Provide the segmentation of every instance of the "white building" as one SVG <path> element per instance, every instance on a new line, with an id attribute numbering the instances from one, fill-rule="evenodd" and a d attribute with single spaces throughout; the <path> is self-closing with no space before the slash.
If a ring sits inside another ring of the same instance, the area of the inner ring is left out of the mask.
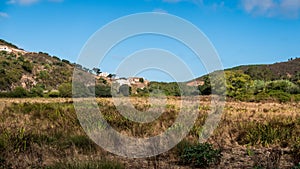
<path id="1" fill-rule="evenodd" d="M 123 85 L 129 85 L 130 87 L 130 83 L 129 80 L 124 78 L 119 78 L 121 79 L 116 79 L 116 81 L 120 86 Z"/>
<path id="2" fill-rule="evenodd" d="M 6 46 L 0 45 L 0 51 L 12 52 L 12 50 Z"/>
<path id="3" fill-rule="evenodd" d="M 106 72 L 101 72 L 98 76 L 102 77 L 106 77 L 110 74 Z"/>

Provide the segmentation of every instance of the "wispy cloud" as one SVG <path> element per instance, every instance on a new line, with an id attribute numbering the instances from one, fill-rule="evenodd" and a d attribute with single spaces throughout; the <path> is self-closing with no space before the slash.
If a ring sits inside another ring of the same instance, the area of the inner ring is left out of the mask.
<path id="1" fill-rule="evenodd" d="M 153 10 L 153 12 L 164 13 L 169 13 L 165 10 L 160 8 L 157 8 Z"/>
<path id="2" fill-rule="evenodd" d="M 258 16 L 275 17 L 280 17 L 297 18 L 299 17 L 300 7 L 300 0 L 241 0 L 241 4 L 243 8 L 247 13 Z"/>
<path id="3" fill-rule="evenodd" d="M 7 4 L 11 4 L 26 5 L 31 5 L 42 1 L 55 2 L 63 2 L 63 0 L 8 0 L 7 3 Z"/>
<path id="4" fill-rule="evenodd" d="M 175 3 L 184 2 L 188 2 L 193 3 L 197 5 L 203 5 L 203 0 L 162 0 L 163 2 L 170 3 Z"/>
<path id="5" fill-rule="evenodd" d="M 10 16 L 8 14 L 4 12 L 0 12 L 0 18 L 8 18 Z"/>

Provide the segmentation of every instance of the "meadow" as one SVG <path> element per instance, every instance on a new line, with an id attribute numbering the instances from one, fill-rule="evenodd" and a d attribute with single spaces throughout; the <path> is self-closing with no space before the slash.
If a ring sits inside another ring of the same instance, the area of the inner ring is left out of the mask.
<path id="1" fill-rule="evenodd" d="M 198 143 L 199 133 L 211 109 L 209 96 L 195 98 L 199 100 L 200 106 L 196 109 L 198 116 L 194 126 L 186 137 L 176 146 L 167 152 L 154 157 L 132 159 L 118 156 L 108 152 L 96 144 L 86 135 L 77 118 L 72 99 L 52 98 L 0 99 L 0 168 L 68 168 L 72 169 L 83 168 L 267 168 L 300 168 L 300 103 L 296 102 L 281 103 L 277 102 L 253 102 L 227 101 L 220 122 L 206 143 Z M 196 111 L 187 105 L 181 106 L 179 97 L 168 97 L 167 103 L 162 109 L 158 108 L 153 110 L 164 110 L 157 120 L 149 123 L 142 124 L 130 121 L 122 116 L 115 107 L 111 98 L 97 98 L 97 103 L 102 114 L 108 123 L 116 130 L 125 135 L 142 138 L 154 136 L 166 131 L 174 122 L 180 110 L 187 114 Z M 147 98 L 130 97 L 131 102 L 137 110 L 143 111 L 147 110 L 152 106 Z M 124 105 L 123 109 L 132 109 Z"/>

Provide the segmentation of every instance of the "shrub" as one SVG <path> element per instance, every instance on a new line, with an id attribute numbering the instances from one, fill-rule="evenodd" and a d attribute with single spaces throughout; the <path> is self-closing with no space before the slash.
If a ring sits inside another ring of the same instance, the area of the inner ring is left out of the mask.
<path id="1" fill-rule="evenodd" d="M 269 94 L 269 95 L 275 99 L 280 102 L 286 102 L 291 101 L 291 95 L 288 93 L 278 90 L 277 91 L 273 90 L 274 91 L 270 91 Z"/>
<path id="2" fill-rule="evenodd" d="M 10 94 L 11 97 L 18 98 L 23 98 L 28 96 L 28 94 L 27 90 L 22 87 L 16 87 Z"/>
<path id="3" fill-rule="evenodd" d="M 270 98 L 269 94 L 268 94 L 264 92 L 261 92 L 256 95 L 255 96 L 255 100 L 258 102 L 265 100 L 268 100 Z"/>
<path id="4" fill-rule="evenodd" d="M 111 87 L 107 85 L 96 85 L 95 88 L 95 96 L 98 97 L 111 97 Z"/>
<path id="5" fill-rule="evenodd" d="M 24 70 L 30 73 L 32 73 L 33 67 L 32 63 L 28 62 L 30 61 L 25 61 L 24 63 L 23 61 L 22 67 Z"/>
<path id="6" fill-rule="evenodd" d="M 48 95 L 49 97 L 54 98 L 55 98 L 60 96 L 60 92 L 55 90 L 53 90 L 49 92 Z"/>
<path id="7" fill-rule="evenodd" d="M 295 94 L 297 95 L 292 95 L 292 100 L 295 102 L 300 102 L 300 94 Z"/>
<path id="8" fill-rule="evenodd" d="M 296 94 L 300 92 L 298 86 L 292 82 L 287 80 L 276 80 L 274 81 L 268 82 L 266 86 L 267 90 L 269 91 L 276 90 L 280 90 L 284 92 L 286 92 L 292 94 Z"/>
<path id="9" fill-rule="evenodd" d="M 60 94 L 60 97 L 64 97 L 67 98 L 67 97 L 71 98 L 72 96 L 72 84 L 70 83 L 64 83 L 60 85 L 58 89 Z"/>
<path id="10" fill-rule="evenodd" d="M 207 167 L 211 165 L 211 164 L 215 164 L 219 162 L 220 162 L 220 158 L 222 157 L 221 150 L 217 149 L 214 149 L 211 144 L 206 143 L 202 144 L 203 143 L 198 143 L 195 145 L 185 147 L 181 155 L 180 156 L 180 161 L 184 164 L 192 165 L 196 167 Z"/>

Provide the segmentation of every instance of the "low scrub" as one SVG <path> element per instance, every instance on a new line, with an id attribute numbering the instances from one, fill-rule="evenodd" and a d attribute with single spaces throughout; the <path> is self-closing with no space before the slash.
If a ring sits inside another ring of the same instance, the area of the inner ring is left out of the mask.
<path id="1" fill-rule="evenodd" d="M 191 165 L 195 167 L 204 167 L 202 168 L 208 167 L 213 164 L 215 164 L 219 163 L 222 156 L 221 152 L 222 151 L 218 149 L 214 149 L 212 145 L 208 143 L 196 143 L 198 144 L 190 145 L 186 144 L 183 149 L 183 150 L 180 154 L 180 162 L 185 165 Z"/>

